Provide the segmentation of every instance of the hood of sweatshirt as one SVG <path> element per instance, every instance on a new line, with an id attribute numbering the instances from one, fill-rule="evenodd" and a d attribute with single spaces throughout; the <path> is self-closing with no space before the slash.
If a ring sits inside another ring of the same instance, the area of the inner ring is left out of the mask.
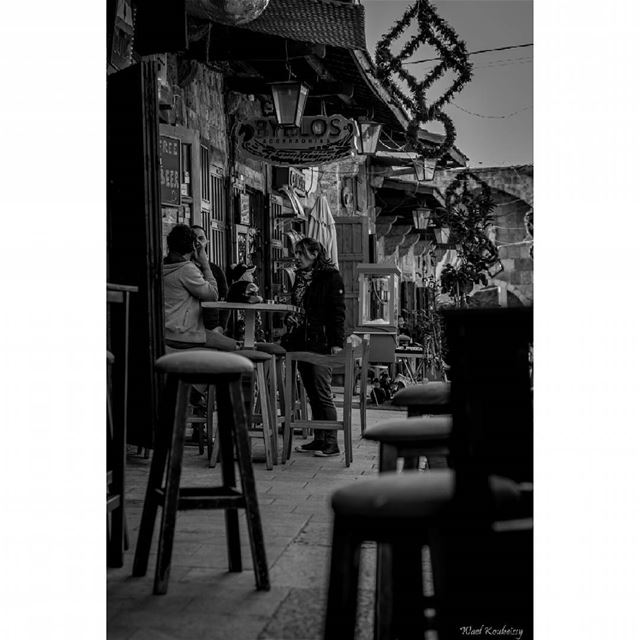
<path id="1" fill-rule="evenodd" d="M 186 266 L 193 263 L 187 260 L 188 261 L 172 262 L 163 262 L 163 275 L 165 276 L 176 273 L 182 269 Z"/>

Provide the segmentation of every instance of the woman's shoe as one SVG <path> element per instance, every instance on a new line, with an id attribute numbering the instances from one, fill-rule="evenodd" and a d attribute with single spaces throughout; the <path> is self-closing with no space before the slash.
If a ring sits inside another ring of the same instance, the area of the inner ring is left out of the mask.
<path id="1" fill-rule="evenodd" d="M 325 444 L 321 449 L 314 451 L 314 456 L 321 457 L 332 457 L 340 455 L 340 451 L 337 444 Z"/>
<path id="2" fill-rule="evenodd" d="M 296 446 L 295 449 L 296 452 L 307 453 L 313 453 L 322 450 L 325 446 L 325 442 L 318 440 L 313 440 L 306 444 Z"/>

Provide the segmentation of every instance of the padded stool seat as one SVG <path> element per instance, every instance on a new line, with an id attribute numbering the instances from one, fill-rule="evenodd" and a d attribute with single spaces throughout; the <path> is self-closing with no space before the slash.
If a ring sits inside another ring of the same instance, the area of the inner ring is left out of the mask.
<path id="1" fill-rule="evenodd" d="M 435 414 L 446 414 L 450 412 L 450 397 L 451 383 L 447 382 L 429 382 L 424 384 L 412 385 L 407 387 L 397 392 L 392 399 L 392 404 L 399 406 L 406 406 L 408 410 L 408 415 Z"/>
<path id="2" fill-rule="evenodd" d="M 363 437 L 367 439 L 384 443 L 432 442 L 448 440 L 451 434 L 452 424 L 452 418 L 446 414 L 441 416 L 424 416 L 387 420 L 369 427 Z"/>
<path id="3" fill-rule="evenodd" d="M 280 345 L 275 343 L 266 342 L 262 343 L 255 343 L 255 349 L 259 351 L 273 355 L 277 357 L 284 357 L 286 354 L 286 350 Z"/>
<path id="4" fill-rule="evenodd" d="M 157 369 L 164 373 L 195 376 L 202 375 L 210 376 L 236 374 L 251 374 L 254 366 L 244 357 L 235 353 L 217 351 L 209 349 L 195 349 L 182 352 L 170 353 L 159 358 L 156 362 Z"/>
<path id="5" fill-rule="evenodd" d="M 250 349 L 242 349 L 234 351 L 233 354 L 243 356 L 255 363 L 267 362 L 271 359 L 271 355 L 267 353 L 258 350 Z"/>
<path id="6" fill-rule="evenodd" d="M 359 481 L 336 491 L 332 496 L 331 505 L 336 515 L 350 518 L 404 520 L 421 520 L 437 516 L 450 502 L 454 495 L 455 487 L 455 471 L 448 469 L 438 469 L 426 473 L 419 471 L 409 471 L 401 474 L 386 472 L 369 480 Z M 499 516 L 506 516 L 517 511 L 520 504 L 521 494 L 519 485 L 515 481 L 492 475 L 489 480 L 491 493 Z"/>

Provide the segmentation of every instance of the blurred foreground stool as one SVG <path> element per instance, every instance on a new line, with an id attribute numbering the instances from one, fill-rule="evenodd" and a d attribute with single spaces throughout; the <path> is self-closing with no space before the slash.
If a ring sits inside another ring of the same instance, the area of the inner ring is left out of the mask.
<path id="1" fill-rule="evenodd" d="M 107 472 L 106 476 L 107 490 L 106 508 L 107 518 L 107 567 L 122 567 L 126 545 L 125 488 L 126 437 L 124 420 L 114 421 L 112 402 L 112 378 L 111 371 L 115 359 L 112 353 L 107 350 Z"/>
<path id="2" fill-rule="evenodd" d="M 451 413 L 450 399 L 451 389 L 451 383 L 447 382 L 428 382 L 428 383 L 413 385 L 399 391 L 392 397 L 392 404 L 407 407 L 408 416 L 410 417 L 428 414 L 435 415 L 447 414 Z"/>
<path id="3" fill-rule="evenodd" d="M 362 437 L 366 439 L 380 442 L 379 465 L 379 471 L 396 471 L 398 458 L 404 458 L 404 469 L 418 468 L 418 460 L 420 456 L 446 456 L 448 452 L 448 441 L 451 435 L 452 425 L 452 418 L 447 415 L 439 416 L 422 416 L 387 420 L 370 426 Z"/>
<path id="4" fill-rule="evenodd" d="M 360 481 L 334 492 L 331 503 L 334 513 L 334 521 L 329 586 L 324 635 L 325 640 L 355 638 L 355 632 L 359 570 L 361 547 L 364 542 L 392 545 L 394 549 L 402 550 L 402 555 L 393 562 L 391 576 L 393 600 L 386 598 L 376 604 L 383 610 L 377 615 L 389 625 L 376 628 L 376 637 L 380 640 L 395 638 L 408 638 L 423 639 L 425 629 L 435 627 L 424 616 L 425 606 L 436 606 L 436 615 L 440 605 L 437 591 L 435 598 L 425 599 L 420 558 L 423 547 L 432 545 L 432 538 L 442 528 L 446 529 L 449 521 L 457 522 L 456 516 L 451 517 L 451 509 L 457 489 L 455 472 L 447 469 L 438 469 L 426 473 L 412 470 L 401 474 L 385 472 L 375 479 Z M 489 483 L 495 509 L 493 515 L 507 517 L 520 511 L 521 495 L 517 483 L 505 478 L 492 477 Z"/>
<path id="5" fill-rule="evenodd" d="M 167 592 L 177 509 L 225 509 L 229 571 L 242 572 L 238 509 L 245 508 L 257 590 L 266 590 L 270 588 L 267 563 L 251 458 L 247 420 L 241 384 L 242 375 L 252 378 L 253 366 L 249 360 L 233 353 L 218 352 L 211 350 L 191 350 L 163 356 L 156 361 L 156 369 L 168 375 L 164 399 L 163 421 L 156 439 L 133 567 L 133 576 L 142 576 L 146 573 L 157 508 L 162 506 L 162 513 L 154 588 L 154 594 L 163 594 Z M 223 485 L 218 487 L 179 488 L 190 389 L 193 384 L 215 385 L 218 411 L 218 437 L 220 444 Z M 242 490 L 237 491 L 234 462 L 234 444 L 236 450 Z M 161 482 L 166 469 L 167 476 L 164 488 Z"/>
<path id="6" fill-rule="evenodd" d="M 380 442 L 379 465 L 379 472 L 396 471 L 398 459 L 403 458 L 403 471 L 418 468 L 419 457 L 447 456 L 453 421 L 450 416 L 421 416 L 409 418 L 397 418 L 372 425 L 364 435 L 365 439 Z M 393 621 L 392 603 L 401 601 L 402 596 L 393 594 L 394 586 L 398 593 L 399 581 L 393 581 L 393 574 L 403 569 L 406 577 L 415 572 L 413 582 L 417 584 L 421 578 L 421 548 L 416 548 L 413 554 L 402 545 L 394 549 L 390 544 L 379 543 L 377 547 L 376 580 L 375 638 L 388 637 Z M 393 569 L 394 560 L 397 568 Z"/>

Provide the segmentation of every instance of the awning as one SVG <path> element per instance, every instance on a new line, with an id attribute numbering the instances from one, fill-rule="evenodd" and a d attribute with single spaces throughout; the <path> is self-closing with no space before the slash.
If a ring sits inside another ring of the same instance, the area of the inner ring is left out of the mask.
<path id="1" fill-rule="evenodd" d="M 326 0 L 270 0 L 264 12 L 253 21 L 236 27 L 242 29 L 278 36 L 288 39 L 351 49 L 366 50 L 364 6 Z M 209 8 L 209 2 L 205 0 L 186 0 L 187 14 L 215 22 L 215 12 Z"/>
<path id="2" fill-rule="evenodd" d="M 282 216 L 292 217 L 305 220 L 307 219 L 302 203 L 290 186 L 286 185 L 280 188 L 279 191 L 287 197 L 283 199 L 283 209 Z"/>

